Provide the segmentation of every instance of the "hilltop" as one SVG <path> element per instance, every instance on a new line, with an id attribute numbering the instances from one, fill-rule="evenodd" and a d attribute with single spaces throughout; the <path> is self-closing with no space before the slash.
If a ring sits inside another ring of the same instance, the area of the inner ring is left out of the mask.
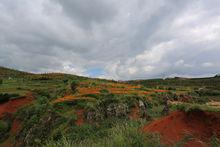
<path id="1" fill-rule="evenodd" d="M 16 78 L 22 77 L 30 75 L 34 75 L 31 73 L 25 72 L 17 70 L 4 67 L 0 66 L 0 78 L 7 78 L 11 77 Z"/>

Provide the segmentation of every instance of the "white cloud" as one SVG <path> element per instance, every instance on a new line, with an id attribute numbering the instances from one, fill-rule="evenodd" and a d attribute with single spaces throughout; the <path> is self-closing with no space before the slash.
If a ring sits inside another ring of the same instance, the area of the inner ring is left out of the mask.
<path id="1" fill-rule="evenodd" d="M 210 62 L 206 62 L 201 65 L 204 67 L 213 67 L 214 65 L 214 64 Z"/>

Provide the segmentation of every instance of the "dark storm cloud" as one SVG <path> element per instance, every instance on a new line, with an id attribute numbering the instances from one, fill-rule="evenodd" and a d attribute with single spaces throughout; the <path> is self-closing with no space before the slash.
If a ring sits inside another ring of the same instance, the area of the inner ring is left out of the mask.
<path id="1" fill-rule="evenodd" d="M 220 2 L 217 0 L 210 1 L 200 0 L 172 0 L 168 1 L 162 0 L 107 0 L 38 0 L 34 1 L 24 0 L 0 0 L 0 65 L 35 72 L 44 72 L 53 71 L 73 73 L 74 74 L 99 76 L 97 71 L 101 71 L 99 77 L 119 79 L 124 79 L 147 78 L 173 76 L 201 76 L 220 73 L 220 60 L 219 56 L 220 52 Z"/>
<path id="2" fill-rule="evenodd" d="M 80 24 L 79 25 L 88 27 L 94 23 L 102 23 L 106 21 L 111 21 L 112 17 L 117 13 L 117 9 L 114 9 L 114 5 L 110 1 L 92 0 L 94 1 L 88 0 L 64 0 L 66 1 L 60 0 L 56 0 L 62 7 L 63 11 L 74 21 L 76 21 Z"/>

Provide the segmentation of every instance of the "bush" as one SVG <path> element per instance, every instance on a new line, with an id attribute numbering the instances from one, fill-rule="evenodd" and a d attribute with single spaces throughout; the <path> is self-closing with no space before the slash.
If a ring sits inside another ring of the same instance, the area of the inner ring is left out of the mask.
<path id="1" fill-rule="evenodd" d="M 7 122 L 6 122 L 2 120 L 0 120 L 0 133 L 5 132 L 7 132 L 8 128 L 8 126 Z"/>
<path id="2" fill-rule="evenodd" d="M 36 97 L 42 97 L 51 98 L 50 93 L 49 94 L 48 90 L 38 89 L 36 89 L 32 91 Z"/>
<path id="3" fill-rule="evenodd" d="M 74 92 L 74 94 L 77 90 L 78 82 L 74 81 L 72 81 L 70 85 L 72 92 Z"/>
<path id="4" fill-rule="evenodd" d="M 10 131 L 10 126 L 8 122 L 1 120 L 0 121 L 0 142 L 4 141 L 7 137 L 8 135 L 9 129 Z"/>
<path id="5" fill-rule="evenodd" d="M 100 93 L 107 94 L 110 92 L 106 89 L 102 89 L 101 88 Z"/>
<path id="6" fill-rule="evenodd" d="M 10 100 L 8 99 L 10 98 L 8 94 L 0 94 L 0 104 L 4 103 Z"/>
<path id="7" fill-rule="evenodd" d="M 52 132 L 57 128 L 58 128 L 60 124 L 61 124 L 68 121 L 67 120 L 56 112 L 54 108 L 50 104 L 47 98 L 43 97 L 39 97 L 36 103 L 32 105 L 27 106 L 20 109 L 16 112 L 16 118 L 22 120 L 22 128 L 18 135 L 16 139 L 18 143 L 23 143 L 19 146 L 38 146 L 51 136 Z"/>
<path id="8" fill-rule="evenodd" d="M 63 81 L 65 84 L 68 83 L 68 79 L 64 79 Z"/>
<path id="9" fill-rule="evenodd" d="M 10 100 L 10 99 L 19 97 L 19 95 L 17 94 L 12 94 L 4 93 L 0 93 L 0 104 L 4 103 Z"/>
<path id="10" fill-rule="evenodd" d="M 3 80 L 1 78 L 0 80 L 0 85 L 4 84 L 3 83 Z"/>

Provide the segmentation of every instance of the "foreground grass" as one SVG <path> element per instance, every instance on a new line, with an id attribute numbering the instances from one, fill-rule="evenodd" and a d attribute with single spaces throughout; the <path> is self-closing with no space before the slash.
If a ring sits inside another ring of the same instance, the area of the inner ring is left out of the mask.
<path id="1" fill-rule="evenodd" d="M 220 112 L 220 107 L 215 107 L 209 106 L 205 104 L 198 104 L 194 103 L 196 104 L 186 103 L 181 103 L 177 104 L 173 104 L 171 108 L 171 109 L 175 111 L 176 110 L 178 110 L 186 112 L 196 109 L 201 110 L 207 112 Z"/>
<path id="2" fill-rule="evenodd" d="M 136 122 L 129 121 L 123 124 L 117 124 L 113 127 L 108 130 L 107 136 L 103 138 L 100 135 L 100 138 L 93 139 L 89 139 L 81 140 L 78 142 L 71 141 L 71 140 L 65 137 L 63 137 L 59 140 L 57 141 L 53 140 L 49 140 L 44 147 L 83 147 L 87 146 L 94 147 L 104 147 L 102 146 L 111 147 L 120 147 L 124 146 L 129 147 L 134 147 L 132 146 L 139 147 L 143 146 L 158 147 L 163 146 L 160 142 L 160 136 L 156 134 L 148 134 L 144 133 L 139 130 L 139 127 L 143 126 L 144 122 L 140 124 Z"/>

